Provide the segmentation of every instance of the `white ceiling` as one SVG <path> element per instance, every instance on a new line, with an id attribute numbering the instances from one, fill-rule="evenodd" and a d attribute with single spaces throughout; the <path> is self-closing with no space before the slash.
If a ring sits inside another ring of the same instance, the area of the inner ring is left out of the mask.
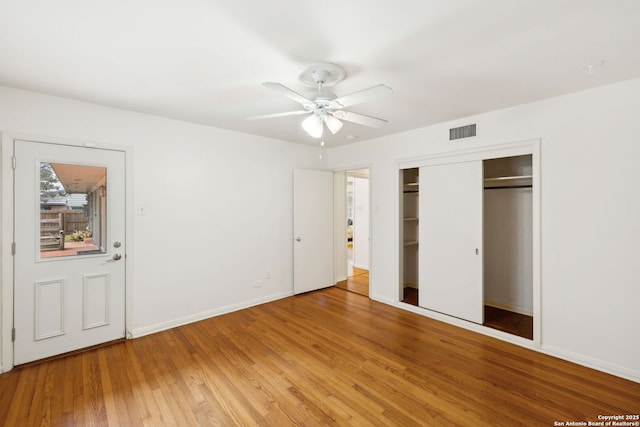
<path id="1" fill-rule="evenodd" d="M 348 108 L 352 111 L 387 119 L 390 124 L 379 130 L 348 123 L 338 134 L 325 137 L 328 145 L 348 144 L 350 134 L 364 140 L 632 78 L 640 77 L 640 0 L 326 0 L 322 2 L 303 0 L 113 0 L 106 2 L 79 0 L 0 0 L 0 84 L 156 115 L 285 140 L 310 143 L 314 141 L 299 128 L 304 115 L 249 122 L 246 117 L 300 109 L 297 103 L 260 85 L 265 81 L 279 82 L 303 94 L 309 90 L 297 78 L 311 62 L 332 62 L 345 68 L 348 77 L 331 89 L 341 96 L 381 83 L 394 88 L 393 96 Z M 593 76 L 579 68 L 582 64 L 604 60 Z"/>

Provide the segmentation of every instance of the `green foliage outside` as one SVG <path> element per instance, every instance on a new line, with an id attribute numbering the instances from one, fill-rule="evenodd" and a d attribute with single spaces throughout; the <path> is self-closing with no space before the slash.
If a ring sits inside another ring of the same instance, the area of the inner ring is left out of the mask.
<path id="1" fill-rule="evenodd" d="M 40 190 L 41 202 L 43 202 L 59 196 L 64 196 L 67 194 L 50 164 L 46 162 L 40 162 Z"/>

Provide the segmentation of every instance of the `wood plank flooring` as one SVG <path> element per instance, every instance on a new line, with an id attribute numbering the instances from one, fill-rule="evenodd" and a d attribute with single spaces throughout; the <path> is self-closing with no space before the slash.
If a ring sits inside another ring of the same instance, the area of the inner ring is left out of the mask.
<path id="1" fill-rule="evenodd" d="M 0 376 L 0 426 L 197 426 L 214 425 L 307 426 L 330 425 L 390 426 L 553 426 L 555 421 L 597 421 L 597 415 L 640 413 L 640 384 L 592 370 L 376 302 L 362 296 L 333 287 L 324 290 L 291 297 L 140 338 L 51 361 L 14 370 Z"/>
<path id="2" fill-rule="evenodd" d="M 353 267 L 351 275 L 347 279 L 343 281 L 337 282 L 335 286 L 339 288 L 365 296 L 369 296 L 369 270 L 361 269 Z"/>

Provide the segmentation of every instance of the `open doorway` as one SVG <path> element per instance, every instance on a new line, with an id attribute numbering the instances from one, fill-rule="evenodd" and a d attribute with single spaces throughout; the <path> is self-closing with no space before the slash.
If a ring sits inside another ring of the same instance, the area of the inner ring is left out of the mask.
<path id="1" fill-rule="evenodd" d="M 336 287 L 366 296 L 369 296 L 369 256 L 370 250 L 369 246 L 370 214 L 369 191 L 369 169 L 359 169 L 343 172 L 335 191 L 340 193 L 344 203 L 336 204 L 336 209 L 343 212 L 335 212 L 344 231 L 339 233 L 340 245 L 340 251 L 343 255 L 338 261 L 343 267 L 344 274 L 341 280 L 337 280 Z"/>

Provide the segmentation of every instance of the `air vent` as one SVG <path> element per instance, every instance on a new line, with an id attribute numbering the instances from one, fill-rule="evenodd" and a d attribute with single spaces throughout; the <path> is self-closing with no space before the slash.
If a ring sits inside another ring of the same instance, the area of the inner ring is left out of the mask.
<path id="1" fill-rule="evenodd" d="M 476 136 L 476 124 L 473 124 L 464 126 L 450 129 L 450 141 L 465 138 Z"/>

